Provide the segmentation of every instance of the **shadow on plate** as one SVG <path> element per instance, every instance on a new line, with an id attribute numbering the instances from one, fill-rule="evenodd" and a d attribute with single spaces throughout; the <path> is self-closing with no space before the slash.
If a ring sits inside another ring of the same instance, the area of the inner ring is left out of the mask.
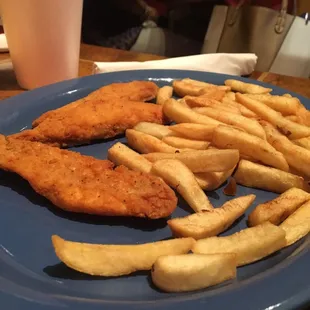
<path id="1" fill-rule="evenodd" d="M 93 276 L 76 271 L 66 266 L 65 264 L 61 262 L 55 265 L 45 267 L 43 270 L 48 276 L 59 279 L 81 280 L 107 280 L 119 278 L 121 277 L 111 277 L 97 276 Z M 147 276 L 149 273 L 149 271 L 138 271 L 128 275 L 120 276 L 123 278 L 133 277 L 140 276 Z"/>
<path id="2" fill-rule="evenodd" d="M 145 231 L 151 231 L 163 228 L 167 225 L 168 218 L 164 219 L 152 220 L 142 218 L 126 217 L 124 220 L 124 217 L 111 217 L 85 214 L 69 212 L 62 210 L 54 205 L 48 200 L 42 196 L 36 193 L 31 187 L 28 182 L 16 174 L 12 173 L 4 172 L 0 172 L 0 186 L 11 188 L 12 190 L 28 199 L 34 205 L 47 208 L 50 211 L 57 216 L 72 221 L 97 225 L 120 226 L 124 226 Z"/>

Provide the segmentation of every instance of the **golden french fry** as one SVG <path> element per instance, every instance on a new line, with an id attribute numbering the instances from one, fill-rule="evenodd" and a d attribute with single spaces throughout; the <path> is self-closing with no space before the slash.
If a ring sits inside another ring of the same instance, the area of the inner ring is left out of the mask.
<path id="1" fill-rule="evenodd" d="M 268 142 L 276 149 L 283 154 L 289 165 L 295 169 L 310 178 L 310 151 L 306 149 L 295 144 L 271 125 L 266 122 L 261 122 L 265 130 L 267 137 Z"/>
<path id="2" fill-rule="evenodd" d="M 292 141 L 293 142 L 297 145 L 300 145 L 298 146 L 308 149 L 306 150 L 310 150 L 310 137 L 306 137 L 306 138 L 297 139 Z"/>
<path id="3" fill-rule="evenodd" d="M 239 109 L 241 114 L 246 117 L 251 118 L 256 118 L 257 116 L 254 112 L 244 106 L 238 102 L 230 100 L 226 98 L 223 98 L 222 101 L 223 104 L 233 106 Z"/>
<path id="4" fill-rule="evenodd" d="M 113 164 L 119 165 L 123 165 L 130 169 L 141 172 L 148 173 L 151 171 L 152 164 L 146 159 L 141 155 L 132 150 L 125 145 L 119 142 L 115 144 L 108 150 L 108 159 L 115 163 Z"/>
<path id="5" fill-rule="evenodd" d="M 278 112 L 269 107 L 263 103 L 259 101 L 250 98 L 244 95 L 237 93 L 236 96 L 237 101 L 245 106 L 250 109 L 263 119 L 269 122 L 273 125 L 277 127 L 281 132 L 291 139 L 297 139 L 305 137 L 310 136 L 310 127 L 305 126 L 294 122 L 284 117 Z"/>
<path id="6" fill-rule="evenodd" d="M 286 234 L 286 246 L 288 246 L 296 242 L 306 235 L 310 232 L 310 201 L 308 201 L 299 208 L 283 222 L 280 226 L 285 232 Z"/>
<path id="7" fill-rule="evenodd" d="M 172 137 L 165 137 L 161 140 L 164 142 L 169 145 L 174 147 L 183 149 L 185 148 L 197 150 L 206 150 L 208 147 L 210 143 L 205 141 L 195 140 L 180 137 L 176 137 L 170 136 Z"/>
<path id="8" fill-rule="evenodd" d="M 212 286 L 236 277 L 236 254 L 227 253 L 225 254 L 218 254 L 208 255 L 200 254 L 178 255 L 172 255 L 159 257 L 153 266 L 151 274 L 153 283 L 162 290 L 168 292 L 183 292 L 196 290 Z"/>
<path id="9" fill-rule="evenodd" d="M 242 159 L 239 163 L 234 175 L 236 182 L 244 186 L 261 189 L 277 193 L 282 193 L 291 188 L 294 187 L 310 192 L 310 187 L 308 183 L 301 177 L 288 172 L 282 171 L 278 169 L 261 165 L 253 162 Z"/>
<path id="10" fill-rule="evenodd" d="M 226 91 L 222 89 L 217 88 L 213 88 L 207 87 L 200 90 L 200 96 L 202 98 L 208 98 L 211 100 L 221 101 L 225 95 L 226 93 Z"/>
<path id="11" fill-rule="evenodd" d="M 156 99 L 156 103 L 160 105 L 164 105 L 165 101 L 166 101 L 172 97 L 173 92 L 173 88 L 170 86 L 164 86 L 160 88 L 159 88 Z"/>
<path id="12" fill-rule="evenodd" d="M 175 100 L 173 99 L 168 99 L 163 107 L 164 114 L 170 119 L 171 119 L 177 123 L 195 123 L 211 125 L 215 125 L 224 124 L 220 122 L 208 117 L 195 112 L 191 109 L 190 108 L 180 104 Z"/>
<path id="13" fill-rule="evenodd" d="M 178 160 L 185 164 L 192 172 L 215 172 L 226 171 L 231 169 L 235 167 L 239 160 L 239 150 L 223 150 L 209 149 L 211 150 L 197 151 L 196 150 L 182 153 L 150 153 L 143 155 L 144 159 L 151 162 L 155 162 L 159 160 L 166 159 L 173 159 Z"/>
<path id="14" fill-rule="evenodd" d="M 222 122 L 228 125 L 243 129 L 247 132 L 260 138 L 265 139 L 266 139 L 266 135 L 263 128 L 262 127 L 259 123 L 258 121 L 244 117 L 244 116 L 224 111 L 220 111 L 216 110 L 211 107 L 204 107 L 200 108 L 196 108 L 195 111 L 212 118 Z"/>
<path id="15" fill-rule="evenodd" d="M 285 116 L 285 118 L 291 121 L 299 123 L 300 121 L 298 116 L 296 115 L 287 115 L 289 116 Z"/>
<path id="16" fill-rule="evenodd" d="M 198 86 L 205 89 L 217 89 L 221 90 L 230 91 L 230 87 L 226 86 L 213 84 L 196 80 L 188 78 L 186 78 L 182 80 L 184 82 L 193 85 Z"/>
<path id="17" fill-rule="evenodd" d="M 231 169 L 226 171 L 220 172 L 214 172 L 196 173 L 194 174 L 197 182 L 202 189 L 208 191 L 212 191 L 220 187 L 232 174 L 235 168 L 235 167 Z"/>
<path id="18" fill-rule="evenodd" d="M 203 87 L 198 85 L 192 84 L 194 83 L 189 83 L 183 80 L 174 80 L 172 84 L 174 92 L 178 95 L 178 96 L 183 97 L 187 95 L 194 96 L 198 96 L 200 95 L 200 91 Z"/>
<path id="19" fill-rule="evenodd" d="M 273 224 L 278 225 L 286 219 L 290 215 L 299 207 L 304 203 L 310 199 L 310 194 L 300 189 L 296 188 L 291 188 L 273 200 L 257 205 L 255 209 L 251 212 L 248 218 L 248 222 L 249 226 L 255 226 L 263 223 L 268 221 Z"/>
<path id="20" fill-rule="evenodd" d="M 126 136 L 129 146 L 141 153 L 145 153 L 160 152 L 168 153 L 183 152 L 187 150 L 181 150 L 168 145 L 159 139 L 155 137 L 133 129 L 127 129 L 126 132 Z"/>
<path id="21" fill-rule="evenodd" d="M 230 100 L 235 101 L 235 92 L 230 91 L 228 92 L 227 92 L 223 99 L 227 99 Z"/>
<path id="22" fill-rule="evenodd" d="M 242 92 L 240 93 L 258 94 L 262 94 L 269 93 L 273 90 L 270 88 L 266 88 L 259 85 L 248 83 L 243 82 L 238 80 L 233 80 L 229 79 L 231 80 L 226 80 L 225 83 L 226 86 L 230 86 L 233 91 Z"/>
<path id="23" fill-rule="evenodd" d="M 283 95 L 283 97 L 292 98 L 292 95 L 287 93 Z"/>
<path id="24" fill-rule="evenodd" d="M 177 135 L 177 134 L 170 130 L 170 127 L 154 123 L 146 122 L 141 122 L 137 124 L 133 129 L 155 137 L 159 139 L 161 139 L 166 136 L 175 135 L 173 136 Z"/>
<path id="25" fill-rule="evenodd" d="M 165 159 L 157 161 L 153 164 L 151 172 L 163 178 L 166 183 L 177 190 L 195 212 L 199 212 L 203 210 L 212 210 L 213 207 L 208 198 L 198 184 L 194 175 L 183 163 L 177 160 L 171 159 Z"/>
<path id="26" fill-rule="evenodd" d="M 259 260 L 279 250 L 284 247 L 286 243 L 285 236 L 285 231 L 281 228 L 268 222 L 251 228 L 247 228 L 228 236 L 222 237 L 212 237 L 198 240 L 194 245 L 191 252 L 204 254 L 225 253 L 235 253 L 237 256 L 237 266 L 245 265 Z"/>
<path id="27" fill-rule="evenodd" d="M 283 115 L 285 116 L 290 115 L 294 115 L 298 109 L 302 106 L 298 98 L 290 98 L 282 96 L 267 95 L 259 94 L 260 95 L 247 94 L 246 96 L 252 99 L 263 102 L 265 104 L 274 110 L 279 112 Z"/>
<path id="28" fill-rule="evenodd" d="M 139 270 L 150 270 L 158 257 L 165 255 L 187 254 L 195 242 L 193 238 L 174 239 L 136 245 L 114 245 L 92 244 L 67 241 L 56 235 L 52 235 L 52 241 L 56 255 L 61 261 L 69 267 L 80 272 L 92 275 L 105 276 L 119 276 L 129 274 Z"/>
<path id="29" fill-rule="evenodd" d="M 176 125 L 170 126 L 170 130 L 187 138 L 190 139 L 205 141 L 210 141 L 212 138 L 213 132 L 217 125 L 196 124 L 194 123 L 181 123 Z"/>
<path id="30" fill-rule="evenodd" d="M 238 149 L 240 153 L 240 157 L 243 154 L 249 157 L 271 166 L 278 168 L 281 170 L 288 171 L 289 169 L 288 165 L 283 155 L 279 152 L 265 140 L 259 138 L 231 127 L 223 126 L 218 126 L 214 131 L 212 140 L 212 144 L 217 147 L 223 149 Z"/>
<path id="31" fill-rule="evenodd" d="M 213 106 L 217 106 L 222 104 L 221 101 L 215 100 L 215 99 L 203 96 L 186 96 L 183 98 L 188 106 L 192 108 L 197 107 L 204 107 Z"/>
<path id="32" fill-rule="evenodd" d="M 298 123 L 299 123 L 306 126 L 310 127 L 310 111 L 306 109 L 304 107 L 297 110 L 296 114 L 298 117 Z"/>
<path id="33" fill-rule="evenodd" d="M 168 220 L 168 224 L 174 236 L 181 237 L 192 237 L 195 239 L 200 239 L 208 237 L 215 236 L 229 228 L 239 217 L 243 215 L 246 210 L 248 209 L 255 199 L 256 195 L 247 195 L 249 196 L 244 196 L 233 199 L 225 203 L 219 208 L 215 208 L 210 211 L 196 213 L 185 217 Z"/>

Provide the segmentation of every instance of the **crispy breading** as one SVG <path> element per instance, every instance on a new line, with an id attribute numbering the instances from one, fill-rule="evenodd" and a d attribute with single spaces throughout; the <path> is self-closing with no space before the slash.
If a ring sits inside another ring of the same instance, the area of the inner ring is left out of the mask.
<path id="1" fill-rule="evenodd" d="M 35 191 L 48 199 L 56 206 L 64 210 L 73 212 L 112 216 L 124 216 L 147 217 L 153 219 L 166 217 L 170 215 L 176 207 L 177 199 L 174 191 L 165 184 L 163 180 L 155 176 L 130 170 L 123 166 L 114 169 L 113 163 L 107 160 L 101 160 L 88 156 L 84 156 L 78 153 L 49 146 L 45 144 L 8 138 L 0 135 L 0 169 L 15 172 L 27 180 Z"/>

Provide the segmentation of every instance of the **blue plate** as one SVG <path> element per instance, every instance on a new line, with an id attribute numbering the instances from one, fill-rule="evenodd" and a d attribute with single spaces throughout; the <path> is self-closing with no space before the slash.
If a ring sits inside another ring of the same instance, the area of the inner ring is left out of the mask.
<path id="1" fill-rule="evenodd" d="M 0 171 L 0 204 L 1 208 L 0 221 L 0 309 L 46 310 L 67 309 L 83 310 L 88 309 L 149 309 L 187 309 L 191 307 L 197 309 L 289 309 L 305 306 L 310 300 L 310 237 L 305 238 L 293 245 L 263 260 L 238 269 L 238 279 L 208 289 L 190 293 L 170 294 L 159 291 L 151 283 L 148 272 L 139 272 L 129 276 L 114 278 L 93 277 L 76 272 L 60 263 L 54 252 L 51 241 L 51 234 L 57 234 L 69 240 L 94 243 L 110 243 L 123 244 L 147 242 L 164 239 L 171 236 L 165 220 L 152 220 L 87 216 L 67 213 L 56 208 L 48 201 L 35 193 L 27 183 L 17 175 Z M 102 86 L 115 82 L 126 82 L 132 80 L 152 80 L 160 86 L 170 84 L 172 80 L 188 77 L 216 84 L 223 84 L 224 80 L 232 77 L 224 75 L 191 71 L 167 70 L 145 70 L 102 74 L 68 81 L 37 89 L 0 102 L 0 132 L 7 135 L 31 127 L 31 121 L 47 110 L 54 109 L 77 99 Z M 100 158 L 106 158 L 107 149 L 114 143 L 125 139 L 121 138 L 111 141 L 75 148 L 73 150 Z M 252 208 L 259 203 L 275 198 L 276 194 L 239 186 L 237 195 L 256 194 L 257 198 Z M 219 206 L 229 199 L 220 189 L 208 195 L 215 206 Z M 191 212 L 185 202 L 180 197 L 179 207 L 171 217 L 183 216 Z M 230 234 L 246 227 L 246 215 L 224 234 Z M 275 94 L 283 94 L 289 91 L 272 86 Z M 300 98 L 305 105 L 310 109 L 310 100 L 291 94 Z M 268 86 L 255 80 L 251 83 Z"/>

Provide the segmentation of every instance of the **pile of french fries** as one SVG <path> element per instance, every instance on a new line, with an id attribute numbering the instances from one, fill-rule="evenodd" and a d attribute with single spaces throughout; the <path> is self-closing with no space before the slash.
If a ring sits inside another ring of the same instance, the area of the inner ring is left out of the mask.
<path id="1" fill-rule="evenodd" d="M 163 112 L 173 125 L 167 126 L 144 122 L 126 131 L 127 145 L 118 142 L 109 149 L 107 157 L 117 165 L 124 165 L 133 170 L 156 175 L 161 178 L 184 198 L 194 212 L 186 217 L 169 219 L 168 224 L 175 239 L 139 245 L 95 245 L 66 241 L 57 236 L 52 237 L 57 256 L 71 268 L 93 275 L 120 276 L 140 270 L 150 270 L 154 284 L 164 291 L 175 292 L 195 290 L 211 286 L 236 277 L 238 267 L 254 262 L 296 242 L 308 234 L 310 230 L 310 187 L 308 181 L 310 177 L 310 113 L 298 99 L 289 95 L 275 96 L 270 94 L 272 89 L 235 80 L 227 80 L 220 86 L 190 79 L 173 81 L 172 86 L 163 86 L 157 94 L 157 104 L 163 105 Z M 248 228 L 224 237 L 218 235 L 229 228 L 252 204 L 256 198 L 254 194 L 235 198 L 214 209 L 205 191 L 212 191 L 222 186 L 229 178 L 234 181 L 228 187 L 236 189 L 235 183 L 280 194 L 276 199 L 257 205 L 248 217 Z M 173 93 L 178 95 L 180 99 L 173 99 Z"/>

